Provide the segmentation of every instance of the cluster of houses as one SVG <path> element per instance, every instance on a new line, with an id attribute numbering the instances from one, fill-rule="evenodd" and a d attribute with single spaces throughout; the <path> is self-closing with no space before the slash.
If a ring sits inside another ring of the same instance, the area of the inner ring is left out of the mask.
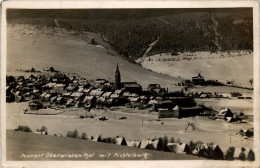
<path id="1" fill-rule="evenodd" d="M 32 74 L 27 78 L 20 76 L 16 78 L 7 75 L 6 100 L 8 102 L 17 102 L 30 101 L 29 106 L 30 110 L 37 110 L 43 108 L 68 108 L 72 107 L 79 108 L 84 108 L 87 110 L 94 108 L 99 108 L 117 106 L 125 106 L 129 108 L 137 108 L 141 109 L 148 108 L 152 111 L 158 112 L 158 118 L 163 118 L 178 117 L 178 118 L 191 116 L 204 115 L 208 109 L 204 107 L 198 106 L 194 100 L 194 97 L 207 98 L 213 96 L 208 93 L 192 94 L 186 94 L 182 92 L 168 92 L 168 89 L 163 88 L 158 84 L 149 84 L 147 90 L 143 90 L 141 85 L 136 82 L 121 82 L 121 78 L 119 69 L 117 64 L 115 75 L 115 82 L 110 82 L 105 79 L 88 80 L 84 78 L 77 78 L 74 76 L 69 77 L 64 74 L 56 72 L 52 75 L 41 75 L 35 76 Z M 233 115 L 230 110 L 222 111 L 218 114 L 218 118 L 227 120 Z M 204 79 L 200 74 L 195 78 L 193 78 L 193 82 L 198 83 L 202 83 Z M 217 97 L 227 97 L 231 96 L 222 94 Z"/>
<path id="2" fill-rule="evenodd" d="M 169 93 L 167 89 L 163 88 L 158 84 L 150 84 L 147 90 L 143 90 L 141 85 L 136 82 L 121 82 L 121 78 L 118 66 L 117 66 L 115 74 L 115 82 L 110 82 L 105 79 L 97 79 L 94 81 L 90 81 L 83 78 L 78 79 L 74 76 L 69 77 L 64 74 L 56 72 L 52 75 L 42 75 L 34 76 L 33 74 L 28 78 L 21 76 L 15 78 L 11 76 L 7 76 L 6 101 L 9 102 L 17 102 L 30 101 L 29 106 L 30 110 L 37 110 L 43 108 L 65 108 L 74 107 L 78 108 L 82 107 L 88 110 L 92 108 L 99 108 L 115 106 L 125 106 L 131 108 L 150 108 L 155 111 L 159 112 L 159 117 L 170 117 L 191 116 L 200 115 L 198 114 L 204 110 L 200 107 L 196 107 L 196 104 L 193 98 L 182 93 Z M 174 108 L 175 114 L 171 115 L 165 114 L 165 111 L 170 111 Z"/>

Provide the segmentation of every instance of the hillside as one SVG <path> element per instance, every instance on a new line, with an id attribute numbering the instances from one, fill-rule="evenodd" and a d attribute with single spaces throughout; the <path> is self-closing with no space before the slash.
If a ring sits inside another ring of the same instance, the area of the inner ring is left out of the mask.
<path id="1" fill-rule="evenodd" d="M 57 137 L 30 133 L 7 130 L 7 138 L 6 142 L 7 150 L 7 160 L 14 160 L 18 161 L 29 160 L 193 160 L 204 159 L 195 156 L 189 155 L 157 151 L 136 148 L 98 142 L 94 142 L 85 140 L 69 138 L 65 137 Z M 71 154 L 81 154 L 83 157 L 74 158 L 76 157 L 70 158 L 66 157 L 62 158 L 58 158 L 52 157 L 48 154 L 62 154 L 66 155 Z M 43 156 L 37 158 L 31 157 L 29 158 L 19 157 L 23 154 L 31 155 L 34 154 L 43 154 Z M 140 157 L 123 157 L 124 152 L 125 153 L 140 155 Z M 100 154 L 106 155 L 110 152 L 110 157 L 99 157 Z M 85 152 L 89 155 L 84 155 Z"/>
<path id="2" fill-rule="evenodd" d="M 225 9 L 129 9 L 125 10 L 119 9 L 97 10 L 8 10 L 7 16 L 8 22 L 13 24 L 18 23 L 37 25 L 39 29 L 44 26 L 52 28 L 59 27 L 64 28 L 69 31 L 75 31 L 81 35 L 84 32 L 91 32 L 99 34 L 121 55 L 135 59 L 141 58 L 144 54 L 151 55 L 162 53 L 172 53 L 190 51 L 207 51 L 211 52 L 237 50 L 253 50 L 253 22 L 252 9 L 248 8 L 236 8 L 230 9 Z M 147 48 L 158 39 L 158 42 L 146 54 Z"/>
<path id="3" fill-rule="evenodd" d="M 253 78 L 253 54 L 249 52 L 238 51 L 240 52 L 231 52 L 230 54 L 226 53 L 195 52 L 191 53 L 191 52 L 178 53 L 178 56 L 174 56 L 168 53 L 164 53 L 158 54 L 137 60 L 143 67 L 151 70 L 157 72 L 183 78 L 192 80 L 191 79 L 199 73 L 204 76 L 206 80 L 217 80 L 225 84 L 227 80 L 232 82 L 237 85 L 240 86 L 252 87 L 249 81 Z M 206 91 L 204 87 L 202 91 Z M 232 90 L 230 87 L 228 90 Z"/>
<path id="4" fill-rule="evenodd" d="M 20 69 L 25 70 L 34 67 L 38 70 L 42 70 L 44 68 L 51 66 L 60 71 L 68 73 L 76 73 L 82 77 L 91 80 L 99 78 L 105 78 L 111 81 L 114 81 L 114 74 L 117 62 L 120 68 L 122 81 L 136 81 L 143 85 L 144 89 L 150 83 L 162 83 L 164 87 L 171 87 L 177 82 L 181 80 L 176 78 L 150 71 L 141 67 L 140 65 L 131 63 L 129 59 L 119 56 L 108 43 L 102 40 L 97 34 L 86 32 L 84 32 L 84 36 L 78 36 L 76 32 L 67 31 L 61 28 L 44 28 L 38 29 L 37 26 L 19 24 L 17 25 L 8 25 L 7 46 L 7 74 L 8 74 Z M 94 39 L 98 45 L 91 44 L 92 39 Z M 21 64 L 22 61 L 25 64 Z"/>

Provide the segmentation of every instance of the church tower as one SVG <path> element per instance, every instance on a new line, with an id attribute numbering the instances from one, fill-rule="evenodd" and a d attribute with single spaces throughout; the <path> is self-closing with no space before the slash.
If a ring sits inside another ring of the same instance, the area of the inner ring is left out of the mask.
<path id="1" fill-rule="evenodd" d="M 118 67 L 118 63 L 117 66 L 115 73 L 115 89 L 117 90 L 121 89 L 121 79 L 120 72 Z"/>

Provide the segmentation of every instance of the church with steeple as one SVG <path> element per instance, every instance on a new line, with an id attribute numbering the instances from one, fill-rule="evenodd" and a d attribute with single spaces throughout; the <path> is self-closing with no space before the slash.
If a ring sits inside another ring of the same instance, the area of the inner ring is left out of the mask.
<path id="1" fill-rule="evenodd" d="M 121 89 L 121 78 L 119 69 L 118 64 L 117 62 L 117 67 L 115 73 L 115 89 L 117 90 Z"/>

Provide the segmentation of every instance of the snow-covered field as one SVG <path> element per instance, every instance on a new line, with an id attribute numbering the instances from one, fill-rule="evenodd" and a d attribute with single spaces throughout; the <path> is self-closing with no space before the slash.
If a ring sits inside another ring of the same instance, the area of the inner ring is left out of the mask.
<path id="1" fill-rule="evenodd" d="M 234 81 L 235 84 L 248 87 L 252 87 L 248 80 L 253 79 L 253 54 L 245 51 L 236 52 L 224 53 L 219 53 L 199 52 L 189 53 L 191 52 L 178 53 L 178 56 L 174 56 L 170 54 L 166 53 L 159 54 L 147 57 L 137 60 L 142 66 L 153 71 L 171 75 L 176 77 L 180 76 L 181 78 L 190 79 L 195 76 L 199 73 L 204 76 L 206 80 L 217 80 L 221 82 L 226 82 L 227 80 Z"/>
<path id="2" fill-rule="evenodd" d="M 28 103 L 7 103 L 7 129 L 15 129 L 19 124 L 23 125 L 27 125 L 34 131 L 44 125 L 47 127 L 50 134 L 62 134 L 65 136 L 67 132 L 76 129 L 81 133 L 85 132 L 89 135 L 115 136 L 119 135 L 134 140 L 163 136 L 167 135 L 169 138 L 173 136 L 175 139 L 180 138 L 182 142 L 188 142 L 191 140 L 195 141 L 199 140 L 208 143 L 213 142 L 219 145 L 224 149 L 225 149 L 231 146 L 240 147 L 253 147 L 253 141 L 251 140 L 242 138 L 241 136 L 235 134 L 241 129 L 253 128 L 252 123 L 241 123 L 243 124 L 230 123 L 222 121 L 216 121 L 201 117 L 194 117 L 179 119 L 175 118 L 161 119 L 161 121 L 156 121 L 157 117 L 157 113 L 152 113 L 148 114 L 148 110 L 140 112 L 139 110 L 133 109 L 119 109 L 103 111 L 105 110 L 95 110 L 89 113 L 83 109 L 71 110 L 59 115 L 39 115 L 23 114 L 23 109 L 28 107 Z M 193 132 L 191 128 L 185 133 L 184 128 L 188 121 L 194 123 L 196 128 Z M 94 119 L 90 118 L 80 119 L 79 114 L 92 114 L 96 116 Z M 103 115 L 109 120 L 105 121 L 98 121 L 98 115 Z M 123 116 L 129 117 L 124 120 L 118 120 L 118 118 Z M 230 141 L 230 133 L 232 137 Z M 143 121 L 143 127 L 142 124 L 142 119 Z"/>

